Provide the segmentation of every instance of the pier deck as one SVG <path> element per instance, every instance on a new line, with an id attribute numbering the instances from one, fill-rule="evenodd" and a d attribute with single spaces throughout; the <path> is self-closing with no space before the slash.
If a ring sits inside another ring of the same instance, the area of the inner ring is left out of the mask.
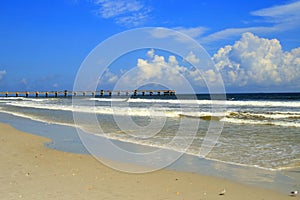
<path id="1" fill-rule="evenodd" d="M 64 91 L 27 91 L 7 92 L 9 91 L 4 92 L 0 92 L 0 96 L 11 97 L 43 97 L 41 96 L 48 97 L 59 97 L 80 96 L 114 96 L 144 96 L 148 95 L 149 96 L 156 95 L 160 96 L 161 95 L 167 96 L 171 95 L 175 95 L 175 90 L 110 90 L 88 91 L 70 91 L 66 90 Z"/>

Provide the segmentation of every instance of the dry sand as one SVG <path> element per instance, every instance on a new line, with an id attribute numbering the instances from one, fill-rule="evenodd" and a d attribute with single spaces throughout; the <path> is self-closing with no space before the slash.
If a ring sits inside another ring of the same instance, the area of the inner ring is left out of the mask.
<path id="1" fill-rule="evenodd" d="M 46 199 L 70 199 L 74 200 L 93 199 L 120 199 L 124 200 L 139 199 L 147 200 L 170 199 L 203 200 L 207 199 L 226 200 L 239 200 L 243 199 L 256 200 L 268 200 L 299 199 L 299 197 L 293 197 L 265 189 L 255 187 L 232 182 L 227 180 L 195 174 L 164 170 L 143 174 L 131 174 L 115 171 L 103 165 L 97 160 L 91 156 L 87 155 L 81 155 L 57 151 L 44 147 L 43 143 L 49 141 L 48 139 L 26 133 L 21 132 L 5 124 L 0 124 L 0 157 L 1 161 L 0 166 L 0 199 L 6 200 L 13 199 L 43 200 Z M 219 192 L 226 187 L 226 194 L 221 196 Z"/>

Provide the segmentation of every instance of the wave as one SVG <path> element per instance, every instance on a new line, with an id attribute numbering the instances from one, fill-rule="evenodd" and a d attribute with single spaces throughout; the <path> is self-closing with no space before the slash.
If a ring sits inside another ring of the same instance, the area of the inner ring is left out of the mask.
<path id="1" fill-rule="evenodd" d="M 183 114 L 179 114 L 179 117 L 183 117 L 192 118 L 200 119 L 208 121 L 214 120 L 215 121 L 219 121 L 225 117 L 218 115 L 220 116 L 214 115 L 203 115 L 203 112 L 202 115 L 191 115 Z"/>
<path id="2" fill-rule="evenodd" d="M 226 101 L 226 106 L 243 106 L 260 107 L 285 107 L 300 108 L 300 102 L 298 101 Z"/>
<path id="3" fill-rule="evenodd" d="M 8 105 L 25 108 L 29 108 L 42 109 L 50 110 L 67 111 L 74 112 L 91 113 L 100 114 L 121 115 L 138 116 L 142 116 L 149 117 L 147 116 L 160 117 L 178 117 L 180 113 L 181 112 L 175 111 L 174 111 L 164 108 L 155 110 L 155 109 L 142 108 L 124 107 L 103 107 L 105 106 L 97 107 L 92 107 L 92 108 L 85 106 L 60 105 L 54 104 L 40 104 L 16 103 L 8 102 L 7 105 Z"/>
<path id="4" fill-rule="evenodd" d="M 89 98 L 88 100 L 92 101 L 107 102 L 124 102 L 128 100 L 129 99 L 117 98 Z"/>
<path id="5" fill-rule="evenodd" d="M 289 122 L 271 121 L 266 121 L 254 120 L 244 119 L 228 118 L 224 118 L 220 121 L 231 123 L 238 124 L 244 124 L 261 125 L 279 126 L 286 127 L 291 127 L 300 128 L 300 123 L 294 122 Z"/>
<path id="6" fill-rule="evenodd" d="M 224 105 L 224 101 L 205 100 L 197 100 L 179 99 L 151 99 L 133 98 L 122 99 L 118 98 L 91 98 L 88 100 L 97 101 L 125 101 L 131 103 L 152 103 L 171 104 L 184 104 L 189 105 L 187 104 L 202 105 L 209 105 L 213 103 L 221 105 Z"/>
<path id="7" fill-rule="evenodd" d="M 161 117 L 180 118 L 184 117 L 191 118 L 196 118 L 207 121 L 214 120 L 228 122 L 228 123 L 243 124 L 269 125 L 289 127 L 300 127 L 300 112 L 296 112 L 264 111 L 252 111 L 254 112 L 246 111 L 231 111 L 230 108 L 226 111 L 225 109 L 214 110 L 206 109 L 210 112 L 208 112 L 200 108 L 195 109 L 190 107 L 176 108 L 166 106 L 162 107 L 163 106 L 141 107 L 124 107 L 116 105 L 117 106 L 81 106 L 66 104 L 62 104 L 52 103 L 49 101 L 46 103 L 41 102 L 21 101 L 10 101 L 5 103 L 8 105 L 25 108 L 41 109 L 63 111 L 77 112 L 97 114 L 120 115 L 129 116 L 152 117 Z"/>
<path id="8" fill-rule="evenodd" d="M 232 100 L 234 101 L 222 100 L 198 100 L 176 99 L 147 99 L 133 98 L 123 99 L 113 98 L 109 99 L 103 98 L 92 98 L 89 100 L 100 101 L 126 101 L 132 103 L 154 103 L 175 104 L 181 104 L 206 105 L 225 106 L 229 107 L 234 106 L 241 106 L 262 107 L 285 107 L 300 108 L 300 102 L 298 101 L 262 101 L 264 100 L 258 101 L 238 101 Z"/>
<path id="9" fill-rule="evenodd" d="M 75 124 L 63 123 L 51 120 L 48 120 L 40 118 L 41 117 L 26 114 L 20 113 L 9 111 L 7 111 L 0 109 L 1 114 L 2 113 L 9 114 L 14 116 L 23 118 L 33 120 L 31 121 L 43 122 L 41 123 L 51 124 L 64 125 L 62 126 L 78 127 Z"/>
<path id="10" fill-rule="evenodd" d="M 0 97 L 0 100 L 26 100 L 26 98 L 24 97 Z"/>
<path id="11" fill-rule="evenodd" d="M 263 119 L 287 119 L 289 118 L 300 119 L 300 112 L 267 112 L 263 113 L 245 112 L 229 112 L 228 115 L 228 117 L 242 118 L 246 118 Z"/>
<path id="12" fill-rule="evenodd" d="M 258 100 L 254 101 L 254 100 L 243 101 L 235 100 L 207 100 L 185 99 L 153 99 L 131 98 L 89 98 L 88 100 L 92 101 L 107 102 L 117 102 L 140 103 L 149 103 L 170 104 L 185 105 L 203 106 L 208 106 L 231 107 L 283 107 L 296 108 L 300 108 L 300 101 L 276 101 Z M 49 101 L 53 98 L 36 98 L 14 97 L 0 97 L 1 102 L 7 102 L 7 100 L 16 101 L 27 101 L 38 102 Z"/>
<path id="13" fill-rule="evenodd" d="M 110 133 L 108 134 L 103 135 L 99 135 L 97 136 L 104 137 L 110 139 L 137 144 L 142 145 L 172 150 L 179 152 L 188 154 L 194 156 L 198 156 L 199 158 L 199 152 L 191 149 L 188 149 L 188 150 L 180 148 L 180 146 L 171 146 L 167 144 L 163 144 L 152 141 L 144 140 L 136 140 L 134 137 L 133 139 L 129 138 L 123 138 L 117 133 Z M 253 167 L 267 170 L 274 171 L 293 168 L 295 166 L 288 166 L 290 165 L 284 166 L 279 166 L 267 167 L 263 165 L 253 164 L 246 164 L 242 162 L 233 161 L 229 160 L 223 160 L 218 158 L 210 157 L 209 155 L 204 159 L 230 164 L 241 166 Z M 75 125 L 74 123 L 62 123 L 55 121 L 49 121 L 45 119 L 41 119 L 40 117 L 30 116 L 26 114 L 19 113 L 2 110 L 0 108 L 0 112 L 10 114 L 19 117 L 25 118 L 44 123 L 50 124 L 54 124 L 68 126 L 82 129 L 83 131 L 94 134 L 93 133 L 93 131 L 89 131 L 89 130 L 83 127 Z M 190 117 L 188 116 L 183 116 L 186 117 Z"/>
<path id="14" fill-rule="evenodd" d="M 248 167 L 257 168 L 270 171 L 279 171 L 283 169 L 283 167 L 281 166 L 268 167 L 259 165 L 257 164 L 247 164 L 240 162 L 218 159 L 219 158 L 210 157 L 209 155 L 204 157 L 200 155 L 200 152 L 193 150 L 189 147 L 187 148 L 189 149 L 183 148 L 181 148 L 178 146 L 157 143 L 153 141 L 143 140 L 136 140 L 128 138 L 120 137 L 120 133 L 110 133 L 112 134 L 99 135 L 101 134 L 96 134 L 96 136 L 103 137 L 109 139 L 116 140 L 128 143 L 151 147 L 162 149 L 170 150 L 181 153 L 212 161 L 219 162 L 232 165 Z M 93 132 L 86 129 L 81 129 L 86 132 L 93 134 Z M 288 169 L 294 168 L 298 168 L 298 166 L 294 166 L 296 167 L 291 167 Z"/>
<path id="15" fill-rule="evenodd" d="M 39 98 L 33 98 L 17 97 L 0 97 L 0 100 L 3 100 L 0 102 L 7 102 L 7 100 L 20 101 L 27 101 L 40 102 L 47 101 L 50 99 L 46 98 L 41 99 Z"/>

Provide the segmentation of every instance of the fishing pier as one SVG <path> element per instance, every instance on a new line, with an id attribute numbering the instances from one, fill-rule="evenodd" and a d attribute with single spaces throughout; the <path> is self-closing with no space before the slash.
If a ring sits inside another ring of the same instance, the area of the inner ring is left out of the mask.
<path id="1" fill-rule="evenodd" d="M 110 90 L 88 91 L 71 91 L 66 90 L 62 91 L 32 91 L 6 92 L 0 92 L 0 96 L 9 97 L 60 97 L 81 96 L 132 96 L 151 96 L 155 95 L 160 96 L 160 95 L 167 96 L 171 96 L 176 94 L 175 90 Z"/>

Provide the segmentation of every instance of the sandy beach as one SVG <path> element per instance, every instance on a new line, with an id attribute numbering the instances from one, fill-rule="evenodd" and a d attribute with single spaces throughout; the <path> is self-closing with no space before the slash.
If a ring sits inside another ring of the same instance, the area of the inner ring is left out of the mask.
<path id="1" fill-rule="evenodd" d="M 0 155 L 0 185 L 1 199 L 7 200 L 14 199 L 102 199 L 191 199 L 199 200 L 203 199 L 228 199 L 232 200 L 245 199 L 253 200 L 257 199 L 261 200 L 292 199 L 300 199 L 299 197 L 291 197 L 287 194 L 282 194 L 275 191 L 265 189 L 241 184 L 218 178 L 189 173 L 164 170 L 143 174 L 130 174 L 116 171 L 105 166 L 91 156 L 87 155 L 75 154 L 58 151 L 44 147 L 44 143 L 49 141 L 49 139 L 22 132 L 17 130 L 6 124 L 0 124 L 0 144 L 1 148 Z M 225 195 L 218 195 L 223 189 L 227 189 Z"/>

